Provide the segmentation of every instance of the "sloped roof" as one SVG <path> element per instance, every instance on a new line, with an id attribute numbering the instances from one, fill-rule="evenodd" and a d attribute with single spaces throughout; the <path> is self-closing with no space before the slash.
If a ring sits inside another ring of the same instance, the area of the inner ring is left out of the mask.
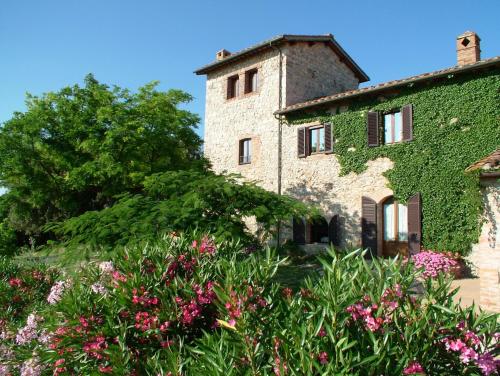
<path id="1" fill-rule="evenodd" d="M 480 169 L 485 170 L 493 170 L 500 169 L 500 148 L 499 148 L 489 155 L 474 163 L 465 170 L 467 172 L 476 170 Z"/>
<path id="2" fill-rule="evenodd" d="M 339 57 L 341 61 L 347 65 L 354 73 L 361 83 L 369 80 L 369 78 L 366 74 L 337 42 L 332 34 L 320 35 L 295 35 L 285 34 L 283 35 L 279 35 L 255 45 L 230 55 L 222 60 L 216 61 L 197 69 L 194 73 L 198 75 L 206 74 L 236 61 L 271 48 L 285 42 L 323 42 L 328 44 Z"/>
<path id="3" fill-rule="evenodd" d="M 347 91 L 332 95 L 322 97 L 300 103 L 294 104 L 274 113 L 276 114 L 286 114 L 305 109 L 310 109 L 314 107 L 337 102 L 356 97 L 371 93 L 376 93 L 418 82 L 436 79 L 450 75 L 474 71 L 491 66 L 500 66 L 500 56 L 489 58 L 475 63 L 462 66 L 456 66 L 445 69 L 422 74 L 398 80 L 394 80 L 363 88 Z"/>

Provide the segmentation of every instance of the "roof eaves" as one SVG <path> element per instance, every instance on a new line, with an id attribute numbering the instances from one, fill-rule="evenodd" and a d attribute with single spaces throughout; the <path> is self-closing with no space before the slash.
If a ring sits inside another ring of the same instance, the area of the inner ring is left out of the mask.
<path id="1" fill-rule="evenodd" d="M 222 60 L 213 62 L 198 69 L 194 73 L 198 75 L 206 74 L 213 70 L 226 65 L 250 54 L 258 52 L 282 41 L 297 42 L 329 42 L 339 57 L 357 76 L 360 82 L 365 82 L 369 80 L 369 77 L 340 45 L 334 38 L 332 34 L 320 35 L 302 35 L 282 34 L 274 37 L 270 39 L 235 53 Z"/>

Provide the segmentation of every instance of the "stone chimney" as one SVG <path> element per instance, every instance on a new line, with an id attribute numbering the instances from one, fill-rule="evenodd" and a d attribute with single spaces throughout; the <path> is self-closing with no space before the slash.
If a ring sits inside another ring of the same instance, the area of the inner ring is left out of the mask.
<path id="1" fill-rule="evenodd" d="M 216 60 L 218 61 L 222 60 L 231 55 L 232 54 L 228 51 L 224 49 L 222 49 L 216 53 Z"/>
<path id="2" fill-rule="evenodd" d="M 456 45 L 457 55 L 457 62 L 458 66 L 461 66 L 478 62 L 480 59 L 480 38 L 475 32 L 467 31 L 461 35 L 457 37 Z"/>

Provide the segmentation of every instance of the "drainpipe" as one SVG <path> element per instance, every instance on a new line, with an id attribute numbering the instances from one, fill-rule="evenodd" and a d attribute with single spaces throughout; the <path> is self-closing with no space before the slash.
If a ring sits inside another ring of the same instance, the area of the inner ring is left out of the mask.
<path id="1" fill-rule="evenodd" d="M 277 172 L 278 178 L 277 185 L 277 192 L 280 197 L 282 194 L 282 135 L 283 119 L 282 115 L 274 115 L 278 122 L 278 161 Z M 283 77 L 282 66 L 282 51 L 279 47 L 274 45 L 270 42 L 271 47 L 279 52 L 279 84 L 278 91 L 279 95 L 278 102 L 278 110 L 282 110 L 282 103 L 283 99 L 282 86 Z M 281 221 L 278 221 L 277 228 L 277 247 L 279 250 L 280 246 L 281 237 L 280 235 L 281 225 Z"/>

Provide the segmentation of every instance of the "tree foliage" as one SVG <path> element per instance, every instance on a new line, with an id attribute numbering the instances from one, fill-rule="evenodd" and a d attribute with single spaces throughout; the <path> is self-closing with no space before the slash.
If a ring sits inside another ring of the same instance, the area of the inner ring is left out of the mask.
<path id="1" fill-rule="evenodd" d="M 99 210 L 112 205 L 116 195 L 137 194 L 142 191 L 145 177 L 160 172 L 193 168 L 205 165 L 200 152 L 202 141 L 194 131 L 199 121 L 198 116 L 179 107 L 193 98 L 180 90 L 158 91 L 156 82 L 145 85 L 133 93 L 128 90 L 99 83 L 92 75 L 87 75 L 83 86 L 76 85 L 39 96 L 27 95 L 27 111 L 15 113 L 0 129 L 0 185 L 8 189 L 9 209 L 7 215 L 9 227 L 19 232 L 32 236 L 40 235 L 43 227 L 49 222 L 60 221 L 82 214 L 89 210 Z"/>
<path id="2" fill-rule="evenodd" d="M 249 241 L 253 238 L 246 224 L 246 219 L 253 218 L 262 238 L 271 235 L 280 220 L 288 220 L 292 216 L 303 216 L 314 215 L 315 211 L 307 206 L 286 196 L 281 196 L 263 189 L 250 182 L 242 182 L 235 176 L 222 176 L 206 171 L 190 171 L 173 171 L 151 175 L 144 180 L 144 194 L 127 194 L 122 196 L 115 205 L 100 211 L 89 211 L 80 216 L 75 217 L 51 227 L 60 237 L 66 240 L 68 248 L 81 249 L 84 244 L 93 249 L 110 249 L 115 246 L 153 239 L 159 234 L 169 231 L 182 231 L 196 229 L 212 232 L 216 237 L 225 239 L 236 238 Z"/>

